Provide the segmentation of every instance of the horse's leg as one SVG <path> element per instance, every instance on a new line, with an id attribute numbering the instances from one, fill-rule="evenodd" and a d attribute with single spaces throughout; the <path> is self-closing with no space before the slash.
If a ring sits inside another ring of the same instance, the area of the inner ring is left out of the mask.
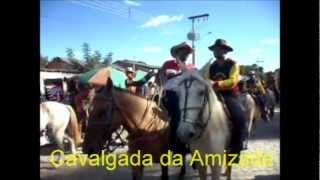
<path id="1" fill-rule="evenodd" d="M 252 123 L 252 127 L 251 131 L 253 131 L 251 133 L 254 138 L 255 136 L 255 131 L 258 118 L 253 118 Z"/>
<path id="2" fill-rule="evenodd" d="M 252 127 L 254 116 L 253 118 L 254 114 L 254 110 L 252 108 L 249 113 L 249 117 L 248 132 L 248 137 L 251 137 L 252 135 Z"/>
<path id="3" fill-rule="evenodd" d="M 216 180 L 220 179 L 221 167 L 221 165 L 219 164 L 216 166 L 210 166 L 211 170 L 211 178 L 212 180 Z"/>
<path id="4" fill-rule="evenodd" d="M 227 164 L 225 171 L 225 172 L 221 175 L 226 176 L 227 180 L 230 180 L 231 176 L 231 172 L 232 166 L 229 166 L 229 160 L 231 159 L 227 158 L 226 160 L 226 166 Z M 228 157 L 230 152 L 228 151 L 227 150 L 226 155 Z"/>
<path id="5" fill-rule="evenodd" d="M 168 166 L 165 166 L 161 165 L 161 172 L 162 170 L 161 180 L 168 180 L 169 179 L 168 174 Z"/>
<path id="6" fill-rule="evenodd" d="M 184 177 L 186 170 L 186 160 L 185 156 L 187 155 L 183 154 L 183 165 L 182 165 L 180 170 L 179 177 L 182 177 L 180 178 Z"/>
<path id="7" fill-rule="evenodd" d="M 142 180 L 143 174 L 143 166 L 133 166 L 132 169 L 132 176 L 133 180 Z"/>
<path id="8" fill-rule="evenodd" d="M 61 128 L 57 130 L 52 130 L 53 136 L 54 139 L 57 145 L 60 150 L 65 151 L 63 141 L 64 134 L 64 130 L 65 129 Z M 58 155 L 56 160 L 59 161 L 60 161 L 60 154 Z"/>
<path id="9" fill-rule="evenodd" d="M 224 174 L 226 176 L 226 180 L 231 180 L 231 178 L 232 166 L 227 166 L 226 170 Z"/>
<path id="10" fill-rule="evenodd" d="M 199 171 L 200 180 L 206 180 L 207 176 L 207 166 L 202 166 L 201 165 L 197 166 L 197 167 Z"/>
<path id="11" fill-rule="evenodd" d="M 69 141 L 70 145 L 71 153 L 74 154 L 76 153 L 76 149 L 74 140 L 66 134 L 63 136 Z"/>

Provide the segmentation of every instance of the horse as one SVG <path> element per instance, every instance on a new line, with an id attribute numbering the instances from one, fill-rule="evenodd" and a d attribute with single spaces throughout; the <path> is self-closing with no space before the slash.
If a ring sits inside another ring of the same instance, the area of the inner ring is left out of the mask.
<path id="1" fill-rule="evenodd" d="M 277 69 L 275 72 L 275 86 L 278 92 L 280 93 L 280 69 Z"/>
<path id="2" fill-rule="evenodd" d="M 48 128 L 53 135 L 55 141 L 60 149 L 65 150 L 63 143 L 65 137 L 70 143 L 72 154 L 76 153 L 76 147 L 80 146 L 81 140 L 80 133 L 79 131 L 77 118 L 75 113 L 72 107 L 58 102 L 52 101 L 48 101 L 40 103 L 40 133 L 43 134 Z M 66 130 L 70 136 L 66 134 Z"/>
<path id="3" fill-rule="evenodd" d="M 255 130 L 257 121 L 260 119 L 261 119 L 261 108 L 256 102 L 252 96 L 252 95 L 247 92 L 244 92 L 240 93 L 239 99 L 241 102 L 244 108 L 246 113 L 248 116 L 248 120 L 247 125 L 249 138 L 250 137 L 255 135 Z"/>
<path id="4" fill-rule="evenodd" d="M 106 87 L 103 88 L 101 92 L 96 94 L 92 101 L 92 105 L 90 108 L 88 125 L 83 145 L 83 152 L 89 155 L 99 153 L 103 148 L 104 143 L 110 138 L 112 132 L 117 129 L 122 125 L 128 133 L 128 140 L 129 154 L 137 153 L 138 149 L 142 151 L 141 155 L 146 154 L 151 154 L 153 158 L 153 162 L 159 163 L 161 154 L 168 153 L 169 147 L 169 138 L 168 117 L 167 112 L 158 107 L 154 101 L 146 99 L 137 95 L 132 94 L 127 91 L 113 86 L 111 78 L 109 78 Z M 132 166 L 132 179 L 141 179 L 143 176 L 143 166 Z M 162 165 L 161 163 L 162 179 L 168 179 L 168 166 Z M 180 173 L 181 178 L 185 173 L 185 165 L 182 165 Z"/>
<path id="5" fill-rule="evenodd" d="M 202 159 L 205 159 L 206 154 L 214 154 L 223 157 L 224 151 L 230 140 L 230 129 L 228 116 L 224 109 L 223 104 L 218 99 L 209 82 L 203 78 L 205 72 L 199 71 L 184 71 L 181 76 L 180 80 L 178 81 L 179 91 L 179 97 L 181 113 L 181 117 L 177 131 L 177 135 L 181 141 L 190 145 L 191 151 L 192 153 L 199 152 Z M 211 167 L 211 176 L 212 180 L 219 180 L 222 166 L 219 162 L 217 158 L 201 166 L 197 166 L 201 180 L 206 179 L 207 173 L 207 168 Z M 227 177 L 230 178 L 230 173 Z"/>
<path id="6" fill-rule="evenodd" d="M 271 121 L 274 115 L 274 111 L 276 104 L 276 99 L 275 92 L 268 87 L 267 89 L 266 87 L 266 105 L 268 110 L 268 114 L 270 118 Z"/>

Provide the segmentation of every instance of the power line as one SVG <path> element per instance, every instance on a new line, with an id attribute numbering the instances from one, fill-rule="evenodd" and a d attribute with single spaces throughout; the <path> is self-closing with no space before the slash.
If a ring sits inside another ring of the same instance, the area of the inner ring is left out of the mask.
<path id="1" fill-rule="evenodd" d="M 111 14 L 119 16 L 123 18 L 127 18 L 127 16 L 123 14 L 120 13 L 122 12 L 114 11 L 113 9 L 109 9 L 107 10 L 98 6 L 95 5 L 91 3 L 92 4 L 88 3 L 90 4 L 86 3 L 83 3 L 86 1 L 70 1 L 73 3 L 86 7 L 97 10 L 104 12 L 111 13 Z"/>

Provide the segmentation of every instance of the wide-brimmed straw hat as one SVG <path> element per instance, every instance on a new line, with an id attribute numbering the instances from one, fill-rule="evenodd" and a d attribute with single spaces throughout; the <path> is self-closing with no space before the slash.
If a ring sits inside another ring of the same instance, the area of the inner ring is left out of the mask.
<path id="1" fill-rule="evenodd" d="M 213 50 L 217 47 L 222 47 L 231 52 L 232 50 L 233 52 L 233 48 L 232 47 L 228 45 L 226 41 L 222 39 L 217 39 L 214 44 L 208 47 L 210 49 L 208 50 L 215 51 Z"/>
<path id="2" fill-rule="evenodd" d="M 188 50 L 190 54 L 191 53 L 193 52 L 193 48 L 185 42 L 184 42 L 182 43 L 181 43 L 172 47 L 170 53 L 171 51 L 171 55 L 174 57 L 177 53 L 179 50 L 184 49 Z"/>

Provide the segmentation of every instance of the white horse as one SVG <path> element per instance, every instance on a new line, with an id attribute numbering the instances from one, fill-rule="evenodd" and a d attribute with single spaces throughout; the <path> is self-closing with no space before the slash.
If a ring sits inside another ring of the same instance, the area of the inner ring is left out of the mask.
<path id="1" fill-rule="evenodd" d="M 222 158 L 226 147 L 230 138 L 230 130 L 228 124 L 228 118 L 222 104 L 218 99 L 215 93 L 208 82 L 200 75 L 196 72 L 186 71 L 181 76 L 179 82 L 179 91 L 181 114 L 181 119 L 177 131 L 177 135 L 182 142 L 190 144 L 190 148 L 193 155 L 197 150 L 204 161 L 206 154 L 214 154 L 220 156 Z M 207 173 L 207 168 L 211 169 L 211 176 L 212 180 L 219 180 L 222 166 L 221 162 L 219 162 L 219 158 L 211 158 L 211 161 L 203 166 L 197 166 L 201 180 L 206 179 Z"/>
<path id="2" fill-rule="evenodd" d="M 276 97 L 274 91 L 268 88 L 266 88 L 266 105 L 268 110 L 268 114 L 269 114 L 271 121 L 272 119 L 274 114 L 274 110 L 276 105 Z"/>
<path id="3" fill-rule="evenodd" d="M 248 132 L 249 137 L 254 136 L 255 132 L 256 124 L 259 119 L 261 119 L 261 110 L 260 108 L 253 98 L 249 93 L 245 92 L 240 94 L 239 98 L 244 108 L 246 113 L 248 116 L 248 120 L 247 124 Z"/>
<path id="4" fill-rule="evenodd" d="M 48 101 L 40 104 L 40 133 L 45 132 L 48 128 L 53 135 L 54 139 L 57 143 L 58 147 L 63 150 L 65 150 L 63 143 L 65 137 L 70 143 L 72 153 L 76 153 L 76 147 L 80 145 L 81 139 L 78 125 L 78 121 L 75 112 L 71 106 L 56 102 L 52 101 Z M 65 134 L 66 129 L 69 135 Z"/>

